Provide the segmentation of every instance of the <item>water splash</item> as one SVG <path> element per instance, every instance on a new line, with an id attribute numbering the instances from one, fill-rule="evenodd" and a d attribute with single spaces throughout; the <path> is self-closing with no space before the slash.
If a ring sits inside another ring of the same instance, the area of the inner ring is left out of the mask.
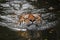
<path id="1" fill-rule="evenodd" d="M 41 24 L 37 24 L 41 26 L 37 27 L 37 31 L 38 30 L 42 30 L 53 27 L 54 26 L 55 26 L 57 21 L 55 20 L 55 14 L 53 13 L 46 13 L 45 8 L 37 9 L 32 5 L 28 2 L 24 0 L 24 1 L 19 0 L 21 1 L 15 0 L 14 1 L 10 1 L 0 5 L 3 7 L 0 7 L 1 8 L 5 9 L 1 11 L 5 14 L 1 15 L 3 14 L 0 14 L 0 18 L 4 20 L 0 21 L 0 25 L 3 26 L 5 26 L 15 31 L 26 31 L 28 29 L 26 28 L 31 29 L 32 27 L 26 27 L 28 26 L 21 27 L 21 25 L 17 25 L 17 21 L 19 20 L 18 16 L 23 13 L 28 13 L 29 12 L 34 13 L 41 14 L 42 22 Z M 53 20 L 54 18 L 54 21 L 49 22 L 48 19 L 51 20 Z M 32 28 L 34 29 L 36 28 L 36 27 Z M 24 25 L 25 25 L 25 24 L 24 23 Z"/>

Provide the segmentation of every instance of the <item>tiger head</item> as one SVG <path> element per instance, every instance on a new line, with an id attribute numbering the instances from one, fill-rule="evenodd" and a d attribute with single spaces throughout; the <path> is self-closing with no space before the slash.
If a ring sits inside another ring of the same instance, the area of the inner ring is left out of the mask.
<path id="1" fill-rule="evenodd" d="M 26 14 L 21 14 L 19 17 L 19 21 L 18 21 L 20 26 L 25 28 L 26 27 L 28 29 L 36 29 L 38 26 L 39 28 L 39 26 L 41 23 L 41 15 L 39 14 L 30 13 Z"/>

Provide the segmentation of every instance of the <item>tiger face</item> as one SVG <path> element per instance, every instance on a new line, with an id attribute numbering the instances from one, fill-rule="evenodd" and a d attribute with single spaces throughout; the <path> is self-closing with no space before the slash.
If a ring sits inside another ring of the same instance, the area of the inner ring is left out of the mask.
<path id="1" fill-rule="evenodd" d="M 34 29 L 39 26 L 40 23 L 41 25 L 41 15 L 39 14 L 29 13 L 27 14 L 22 14 L 19 16 L 19 20 L 18 21 L 20 26 L 23 27 L 27 27 L 29 29 Z"/>

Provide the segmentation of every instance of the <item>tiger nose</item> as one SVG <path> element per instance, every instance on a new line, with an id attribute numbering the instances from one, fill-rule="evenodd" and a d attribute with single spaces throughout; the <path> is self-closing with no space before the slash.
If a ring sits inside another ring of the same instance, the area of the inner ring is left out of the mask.
<path id="1" fill-rule="evenodd" d="M 35 18 L 31 13 L 28 18 L 29 20 L 33 22 L 34 20 L 35 22 Z"/>
<path id="2" fill-rule="evenodd" d="M 29 21 L 34 22 L 36 20 L 31 20 Z"/>
<path id="3" fill-rule="evenodd" d="M 34 20 L 35 22 L 35 18 L 30 18 L 32 19 L 28 19 L 33 22 Z"/>

